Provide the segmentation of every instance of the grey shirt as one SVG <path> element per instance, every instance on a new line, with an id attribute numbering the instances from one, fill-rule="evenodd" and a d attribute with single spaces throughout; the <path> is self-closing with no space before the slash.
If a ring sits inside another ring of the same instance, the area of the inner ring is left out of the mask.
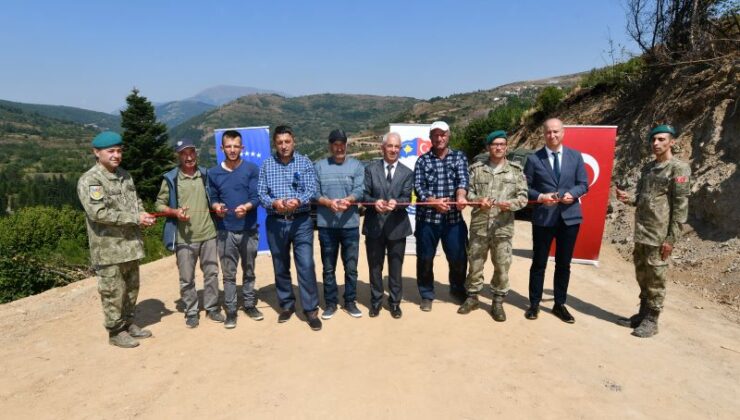
<path id="1" fill-rule="evenodd" d="M 347 157 L 342 164 L 338 164 L 331 158 L 322 159 L 315 163 L 315 168 L 318 181 L 318 186 L 316 198 L 325 197 L 331 199 L 339 199 L 351 196 L 359 200 L 363 198 L 364 180 L 364 166 L 354 158 Z M 357 206 L 350 206 L 347 211 L 334 213 L 329 208 L 319 205 L 317 211 L 317 226 L 332 228 L 359 228 L 359 214 Z"/>

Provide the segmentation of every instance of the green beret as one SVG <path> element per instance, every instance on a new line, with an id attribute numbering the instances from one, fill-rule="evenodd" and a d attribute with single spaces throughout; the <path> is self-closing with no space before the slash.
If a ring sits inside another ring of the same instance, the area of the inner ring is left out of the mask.
<path id="1" fill-rule="evenodd" d="M 502 130 L 498 130 L 490 133 L 486 138 L 486 145 L 490 145 L 493 141 L 494 139 L 498 138 L 502 138 L 506 139 L 507 135 L 506 131 Z"/>
<path id="2" fill-rule="evenodd" d="M 676 132 L 673 126 L 665 124 L 661 125 L 659 125 L 652 129 L 650 133 L 650 140 L 655 134 L 666 133 L 670 134 L 674 137 L 676 136 Z"/>
<path id="3" fill-rule="evenodd" d="M 104 131 L 99 134 L 93 139 L 92 143 L 92 147 L 99 149 L 103 149 L 115 146 L 122 144 L 122 137 L 118 133 L 110 131 Z"/>

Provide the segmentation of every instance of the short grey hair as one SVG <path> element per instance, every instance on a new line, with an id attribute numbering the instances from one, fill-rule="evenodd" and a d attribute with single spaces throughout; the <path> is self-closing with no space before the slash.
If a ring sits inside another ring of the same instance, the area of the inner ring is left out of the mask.
<path id="1" fill-rule="evenodd" d="M 395 132 L 389 132 L 383 136 L 382 143 L 382 145 L 385 145 L 390 137 L 394 137 L 398 138 L 399 142 L 403 141 L 399 133 Z"/>

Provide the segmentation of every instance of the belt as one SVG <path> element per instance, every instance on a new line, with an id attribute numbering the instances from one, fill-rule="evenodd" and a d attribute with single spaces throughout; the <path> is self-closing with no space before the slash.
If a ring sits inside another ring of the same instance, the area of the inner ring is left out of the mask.
<path id="1" fill-rule="evenodd" d="M 304 212 L 297 213 L 281 214 L 272 214 L 267 217 L 272 217 L 279 220 L 293 220 L 309 214 L 310 212 L 306 211 Z"/>

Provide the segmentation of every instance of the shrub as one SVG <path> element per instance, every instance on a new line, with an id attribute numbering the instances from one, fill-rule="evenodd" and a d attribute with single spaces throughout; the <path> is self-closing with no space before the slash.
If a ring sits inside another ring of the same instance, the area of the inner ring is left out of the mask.
<path id="1" fill-rule="evenodd" d="M 589 88 L 602 85 L 609 87 L 616 87 L 622 89 L 627 87 L 633 84 L 641 78 L 645 68 L 644 60 L 640 57 L 635 57 L 625 62 L 619 63 L 614 65 L 592 70 L 580 80 L 580 87 Z"/>
<path id="2" fill-rule="evenodd" d="M 565 96 L 563 90 L 558 87 L 553 86 L 545 87 L 536 98 L 535 105 L 538 111 L 542 112 L 545 116 L 549 115 L 556 110 L 557 107 Z"/>

